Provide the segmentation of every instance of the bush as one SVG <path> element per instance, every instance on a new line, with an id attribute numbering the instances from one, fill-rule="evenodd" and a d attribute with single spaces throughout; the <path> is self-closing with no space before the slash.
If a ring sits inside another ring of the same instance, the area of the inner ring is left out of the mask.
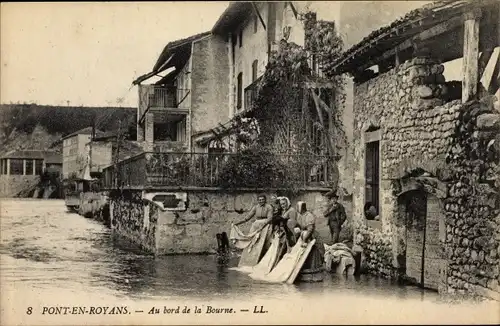
<path id="1" fill-rule="evenodd" d="M 286 182 L 286 167 L 278 162 L 273 154 L 267 150 L 261 149 L 249 148 L 239 153 L 238 155 L 230 156 L 226 163 L 222 166 L 220 176 L 220 185 L 225 188 L 242 187 L 248 187 L 267 188 L 279 186 Z"/>

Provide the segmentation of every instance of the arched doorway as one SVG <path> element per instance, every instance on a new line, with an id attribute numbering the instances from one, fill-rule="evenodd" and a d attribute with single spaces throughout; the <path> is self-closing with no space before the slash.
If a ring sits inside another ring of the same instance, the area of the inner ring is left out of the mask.
<path id="1" fill-rule="evenodd" d="M 404 265 L 406 275 L 416 283 L 420 287 L 438 290 L 446 279 L 446 261 L 444 255 L 445 230 L 444 217 L 444 212 L 441 206 L 441 200 L 433 194 L 421 189 L 417 189 L 408 191 L 400 195 L 398 200 L 400 207 L 400 217 L 405 228 L 405 234 L 406 252 Z"/>

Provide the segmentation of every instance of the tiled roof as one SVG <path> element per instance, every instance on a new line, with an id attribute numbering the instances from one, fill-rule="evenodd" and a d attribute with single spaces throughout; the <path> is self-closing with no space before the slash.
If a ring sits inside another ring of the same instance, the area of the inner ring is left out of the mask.
<path id="1" fill-rule="evenodd" d="M 211 34 L 211 32 L 205 32 L 196 34 L 186 38 L 177 40 L 170 42 L 165 46 L 157 60 L 151 72 L 150 72 L 139 77 L 135 80 L 133 82 L 134 85 L 138 84 L 145 80 L 150 78 L 166 70 L 171 67 L 178 67 L 184 65 L 189 56 L 188 52 L 186 57 L 186 55 L 182 55 L 185 51 L 183 47 L 184 45 L 188 45 L 197 40 Z M 167 62 L 171 55 L 181 50 L 181 55 L 175 56 L 171 62 Z"/>
<path id="2" fill-rule="evenodd" d="M 7 153 L 0 158 L 7 159 L 5 158 L 14 159 L 41 159 L 46 161 L 46 163 L 57 164 L 62 164 L 62 155 L 56 152 L 51 151 L 37 150 L 15 150 Z"/>
<path id="3" fill-rule="evenodd" d="M 69 134 L 61 138 L 64 139 L 75 136 L 81 134 L 91 134 L 92 132 L 92 127 L 88 127 L 84 128 Z M 102 135 L 104 132 L 100 130 L 96 129 L 95 133 L 97 137 L 98 136 Z"/>
<path id="4" fill-rule="evenodd" d="M 175 49 L 181 46 L 189 44 L 199 39 L 209 35 L 212 33 L 210 32 L 202 32 L 204 33 L 199 33 L 188 37 L 186 38 L 170 42 L 166 45 L 159 57 L 153 68 L 153 71 L 155 71 L 161 68 L 161 67 L 172 53 Z"/>
<path id="5" fill-rule="evenodd" d="M 227 30 L 233 28 L 237 25 L 241 23 L 243 18 L 248 16 L 248 14 L 253 13 L 252 2 L 242 1 L 231 1 L 226 9 L 219 18 L 216 23 L 212 29 L 212 33 L 217 34 L 223 33 Z"/>
<path id="6" fill-rule="evenodd" d="M 346 72 L 351 68 L 356 66 L 355 62 L 362 62 L 372 56 L 380 55 L 383 51 L 395 46 L 412 37 L 418 33 L 439 23 L 447 20 L 454 15 L 459 14 L 471 9 L 474 6 L 483 6 L 494 3 L 498 3 L 498 0 L 440 0 L 411 11 L 401 18 L 386 26 L 374 31 L 343 53 L 335 62 L 334 66 L 338 73 Z"/>

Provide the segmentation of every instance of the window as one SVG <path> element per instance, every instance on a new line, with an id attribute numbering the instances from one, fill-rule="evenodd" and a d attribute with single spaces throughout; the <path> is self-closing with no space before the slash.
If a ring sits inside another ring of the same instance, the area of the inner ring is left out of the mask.
<path id="1" fill-rule="evenodd" d="M 4 160 L 0 160 L 0 174 L 5 174 L 4 169 Z"/>
<path id="2" fill-rule="evenodd" d="M 164 123 L 155 123 L 154 125 L 154 129 L 153 133 L 154 137 L 154 141 L 176 141 L 177 139 L 177 131 L 175 127 L 175 124 L 168 122 Z"/>
<path id="3" fill-rule="evenodd" d="M 186 140 L 186 118 L 184 118 L 184 119 L 176 123 L 177 141 L 185 142 Z"/>
<path id="4" fill-rule="evenodd" d="M 160 142 L 164 141 L 185 142 L 187 137 L 186 136 L 186 127 L 187 123 L 185 115 L 179 115 L 177 116 L 171 116 L 168 121 L 158 122 L 154 123 L 153 129 L 153 133 L 154 141 L 158 141 Z"/>
<path id="5" fill-rule="evenodd" d="M 41 175 L 43 171 L 43 161 L 41 160 L 36 160 L 35 163 L 35 174 L 37 175 Z"/>
<path id="6" fill-rule="evenodd" d="M 380 173 L 379 164 L 380 131 L 380 130 L 370 132 L 366 132 L 365 135 L 365 181 L 365 215 L 367 219 L 373 219 L 380 214 L 379 197 L 379 177 Z"/>
<path id="7" fill-rule="evenodd" d="M 241 109 L 242 105 L 242 89 L 243 85 L 242 84 L 242 73 L 239 73 L 237 79 L 237 108 L 238 110 Z"/>
<path id="8" fill-rule="evenodd" d="M 33 160 L 26 160 L 26 164 L 25 162 L 26 167 L 25 174 L 28 175 L 33 175 L 33 168 L 34 170 Z"/>
<path id="9" fill-rule="evenodd" d="M 234 66 L 235 58 L 235 50 L 237 42 L 237 36 L 235 34 L 231 34 L 231 38 L 232 52 L 232 63 Z"/>
<path id="10" fill-rule="evenodd" d="M 13 175 L 23 175 L 23 160 L 21 159 L 10 159 L 10 174 Z"/>
<path id="11" fill-rule="evenodd" d="M 240 29 L 239 34 L 239 47 L 242 47 L 242 45 L 243 31 L 244 30 Z"/>
<path id="12" fill-rule="evenodd" d="M 258 18 L 256 14 L 255 13 L 253 21 L 254 32 L 255 34 L 258 30 Z"/>
<path id="13" fill-rule="evenodd" d="M 252 64 L 252 82 L 254 82 L 257 78 L 257 74 L 258 60 L 254 60 Z"/>

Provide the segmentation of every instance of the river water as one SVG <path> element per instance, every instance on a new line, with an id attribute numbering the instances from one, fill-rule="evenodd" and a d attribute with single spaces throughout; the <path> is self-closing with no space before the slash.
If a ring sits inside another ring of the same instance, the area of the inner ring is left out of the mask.
<path id="1" fill-rule="evenodd" d="M 126 320 L 144 321 L 136 311 L 147 311 L 151 305 L 165 306 L 166 302 L 173 306 L 218 303 L 238 305 L 248 303 L 250 310 L 265 303 L 269 316 L 276 316 L 276 322 L 286 320 L 288 315 L 281 310 L 299 306 L 302 311 L 306 305 L 314 316 L 325 322 L 333 307 L 341 310 L 329 317 L 347 322 L 364 320 L 386 322 L 405 322 L 397 312 L 381 310 L 380 306 L 399 305 L 407 306 L 416 317 L 425 317 L 417 312 L 426 307 L 443 307 L 463 312 L 462 307 L 441 302 L 435 292 L 397 285 L 381 279 L 365 276 L 358 278 L 329 275 L 324 282 L 289 286 L 261 283 L 251 280 L 247 275 L 227 269 L 238 264 L 235 258 L 226 265 L 219 265 L 213 256 L 200 256 L 194 255 L 157 257 L 141 254 L 134 246 L 112 236 L 110 230 L 99 222 L 66 211 L 63 200 L 10 200 L 2 199 L 0 203 L 1 225 L 1 260 L 0 277 L 2 288 L 2 318 L 21 318 L 19 322 L 54 324 L 63 320 L 41 313 L 44 306 L 66 304 L 77 305 L 126 303 L 134 313 Z M 91 316 L 86 321 L 121 323 L 128 323 L 123 319 L 96 319 Z M 479 318 L 485 306 L 471 305 L 468 309 Z M 262 322 L 255 313 L 242 319 L 247 323 Z M 217 323 L 233 322 L 235 319 L 213 319 Z M 35 314 L 26 316 L 26 307 L 33 307 Z M 308 314 L 307 321 L 318 320 Z M 203 319 L 202 323 L 212 323 L 211 319 Z M 168 319 L 183 322 L 188 319 Z M 168 321 L 152 319 L 155 323 Z M 303 321 L 297 317 L 292 321 Z"/>

